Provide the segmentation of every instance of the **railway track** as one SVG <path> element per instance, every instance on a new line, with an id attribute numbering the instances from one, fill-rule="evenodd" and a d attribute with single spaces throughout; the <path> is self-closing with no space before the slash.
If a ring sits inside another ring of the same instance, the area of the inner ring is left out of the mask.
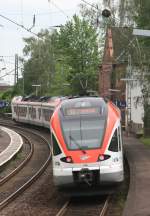
<path id="1" fill-rule="evenodd" d="M 32 156 L 34 151 L 34 147 L 33 143 L 29 140 L 28 139 L 27 137 L 20 133 L 20 134 L 23 138 L 24 140 L 24 144 L 22 145 L 29 145 L 30 150 L 24 159 L 16 168 L 12 167 L 11 171 L 7 172 L 9 171 L 6 172 L 10 173 L 5 176 L 4 174 L 4 177 L 1 177 L 0 182 L 0 186 L 4 184 L 5 182 L 10 181 L 8 180 L 12 177 L 22 169 L 30 159 Z"/>
<path id="2" fill-rule="evenodd" d="M 71 199 L 65 202 L 65 203 L 56 215 L 57 216 L 70 216 L 68 215 L 75 216 L 94 216 L 92 215 L 99 216 L 105 216 L 109 205 L 110 196 L 104 196 L 106 197 L 98 198 L 95 200 L 91 201 L 91 199 L 83 199 L 83 200 L 79 198 L 73 199 Z"/>
<path id="3" fill-rule="evenodd" d="M 22 127 L 14 126 L 15 125 L 10 126 L 10 122 L 8 125 L 5 120 L 5 124 L 1 122 L 0 123 L 3 126 L 8 127 L 12 129 L 12 128 L 23 136 L 30 145 L 31 150 L 27 158 L 23 161 L 21 165 L 14 170 L 8 175 L 0 181 L 0 210 L 2 210 L 7 204 L 11 202 L 17 197 L 32 184 L 33 184 L 44 171 L 47 167 L 51 159 L 51 154 L 49 142 L 42 136 L 28 129 L 23 129 Z"/>

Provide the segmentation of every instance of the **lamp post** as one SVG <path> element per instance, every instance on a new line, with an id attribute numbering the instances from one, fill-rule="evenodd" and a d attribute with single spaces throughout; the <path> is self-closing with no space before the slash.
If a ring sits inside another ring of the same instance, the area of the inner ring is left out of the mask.
<path id="1" fill-rule="evenodd" d="M 31 86 L 36 88 L 36 97 L 38 94 L 38 87 L 41 87 L 41 84 L 35 84 Z"/>

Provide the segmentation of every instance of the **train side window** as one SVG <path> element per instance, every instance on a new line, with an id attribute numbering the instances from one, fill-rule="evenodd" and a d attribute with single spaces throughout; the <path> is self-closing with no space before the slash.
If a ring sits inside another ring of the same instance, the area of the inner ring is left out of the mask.
<path id="1" fill-rule="evenodd" d="M 121 151 L 121 145 L 122 143 L 121 136 L 122 138 L 121 133 L 121 127 L 119 127 L 118 130 L 118 141 L 119 147 L 119 151 Z"/>
<path id="2" fill-rule="evenodd" d="M 18 113 L 20 117 L 26 117 L 27 111 L 27 107 L 20 106 L 19 108 L 18 106 Z"/>
<path id="3" fill-rule="evenodd" d="M 54 135 L 52 133 L 52 139 L 53 153 L 54 156 L 61 154 L 61 150 L 56 139 Z"/>
<path id="4" fill-rule="evenodd" d="M 14 111 L 17 116 L 18 114 L 18 107 L 16 106 L 14 106 Z"/>
<path id="5" fill-rule="evenodd" d="M 29 107 L 29 114 L 31 118 L 32 111 L 32 107 Z"/>
<path id="6" fill-rule="evenodd" d="M 34 119 L 36 118 L 36 108 L 33 108 L 32 106 L 32 111 L 31 118 Z"/>
<path id="7" fill-rule="evenodd" d="M 43 110 L 45 121 L 48 121 L 49 123 L 52 113 L 54 112 L 52 110 L 48 109 L 43 109 Z"/>
<path id="8" fill-rule="evenodd" d="M 38 110 L 39 120 L 41 117 L 41 108 L 38 108 Z"/>
<path id="9" fill-rule="evenodd" d="M 109 151 L 118 152 L 118 136 L 117 129 L 116 129 L 111 140 L 110 144 L 108 149 Z"/>

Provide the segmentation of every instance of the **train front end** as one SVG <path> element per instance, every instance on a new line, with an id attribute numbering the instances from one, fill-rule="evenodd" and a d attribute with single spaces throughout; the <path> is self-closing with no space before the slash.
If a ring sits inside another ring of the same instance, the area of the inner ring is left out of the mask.
<path id="1" fill-rule="evenodd" d="M 108 184 L 117 183 L 122 182 L 124 177 L 123 165 L 122 142 L 120 120 L 120 111 L 110 102 L 106 102 L 101 98 L 92 98 L 88 97 L 86 98 L 80 98 L 65 100 L 57 108 L 53 114 L 50 125 L 51 127 L 51 138 L 53 154 L 53 176 L 55 185 L 61 187 L 67 187 L 75 185 L 78 186 L 86 185 L 88 186 Z"/>

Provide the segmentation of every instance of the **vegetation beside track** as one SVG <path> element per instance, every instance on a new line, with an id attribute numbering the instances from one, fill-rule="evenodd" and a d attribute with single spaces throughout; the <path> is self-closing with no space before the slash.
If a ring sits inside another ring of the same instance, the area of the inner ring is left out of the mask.
<path id="1" fill-rule="evenodd" d="M 150 146 L 150 137 L 148 138 L 143 137 L 140 139 L 143 144 L 149 146 Z"/>

